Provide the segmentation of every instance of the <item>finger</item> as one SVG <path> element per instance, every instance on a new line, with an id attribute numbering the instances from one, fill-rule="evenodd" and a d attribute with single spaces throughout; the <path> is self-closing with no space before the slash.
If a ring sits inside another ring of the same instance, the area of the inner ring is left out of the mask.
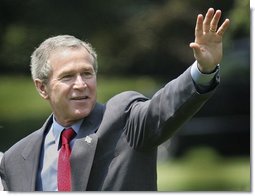
<path id="1" fill-rule="evenodd" d="M 223 35 L 229 26 L 230 24 L 230 20 L 228 19 L 227 18 L 219 28 L 217 32 L 217 33 L 219 36 L 223 36 Z"/>
<path id="2" fill-rule="evenodd" d="M 191 42 L 189 46 L 193 49 L 198 48 L 199 48 L 199 45 L 197 43 L 193 42 L 192 43 Z"/>
<path id="3" fill-rule="evenodd" d="M 212 20 L 214 12 L 214 9 L 213 8 L 209 8 L 206 14 L 203 24 L 203 31 L 205 32 L 209 32 L 211 20 Z"/>
<path id="4" fill-rule="evenodd" d="M 217 31 L 218 25 L 221 15 L 221 11 L 219 10 L 217 10 L 214 15 L 211 21 L 210 26 L 210 31 L 215 32 Z"/>
<path id="5" fill-rule="evenodd" d="M 190 42 L 190 48 L 194 49 L 193 50 L 194 55 L 195 57 L 200 56 L 201 56 L 201 51 L 200 46 L 196 43 L 192 42 L 191 44 Z"/>
<path id="6" fill-rule="evenodd" d="M 192 42 L 192 44 L 191 42 L 189 46 L 192 48 L 193 52 L 193 54 L 196 60 L 200 59 L 198 58 L 202 56 L 201 50 L 199 45 L 196 43 Z"/>
<path id="7" fill-rule="evenodd" d="M 196 37 L 199 36 L 203 35 L 203 15 L 199 14 L 197 17 L 196 25 L 195 30 L 195 35 Z"/>

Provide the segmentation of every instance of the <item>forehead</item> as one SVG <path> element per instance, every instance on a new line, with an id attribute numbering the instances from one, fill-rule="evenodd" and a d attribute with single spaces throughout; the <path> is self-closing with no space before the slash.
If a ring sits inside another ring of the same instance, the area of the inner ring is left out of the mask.
<path id="1" fill-rule="evenodd" d="M 56 60 L 63 59 L 79 58 L 83 58 L 87 60 L 93 61 L 93 58 L 91 54 L 85 48 L 81 46 L 82 47 L 67 47 L 57 48 L 53 51 L 52 52 L 49 57 L 49 60 L 52 61 L 58 59 Z"/>
<path id="2" fill-rule="evenodd" d="M 53 69 L 58 67 L 60 66 L 62 67 L 66 65 L 71 65 L 73 66 L 79 64 L 87 65 L 93 66 L 93 58 L 91 54 L 83 47 L 78 47 L 80 48 L 59 48 L 54 51 L 53 51 L 48 60 L 48 62 L 52 67 Z"/>

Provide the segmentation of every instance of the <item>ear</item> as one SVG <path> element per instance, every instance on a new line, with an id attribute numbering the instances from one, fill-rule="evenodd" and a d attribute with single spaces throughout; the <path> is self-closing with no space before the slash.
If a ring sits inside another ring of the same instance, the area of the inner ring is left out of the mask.
<path id="1" fill-rule="evenodd" d="M 35 85 L 37 90 L 42 98 L 47 99 L 48 99 L 49 96 L 47 91 L 47 87 L 45 83 L 43 83 L 43 81 L 39 79 L 35 79 L 34 82 Z"/>

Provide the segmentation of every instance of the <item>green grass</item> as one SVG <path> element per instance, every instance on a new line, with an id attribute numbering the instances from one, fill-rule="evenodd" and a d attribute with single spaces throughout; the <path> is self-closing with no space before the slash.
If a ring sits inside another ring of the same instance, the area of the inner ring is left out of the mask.
<path id="1" fill-rule="evenodd" d="M 200 149 L 194 149 L 189 153 L 180 159 L 176 159 L 158 163 L 158 187 L 159 191 L 227 191 L 250 191 L 250 161 L 248 157 L 237 157 L 225 158 L 218 155 L 211 149 L 207 148 L 202 148 Z"/>
<path id="2" fill-rule="evenodd" d="M 34 117 L 43 115 L 49 112 L 49 108 L 47 103 L 41 99 L 35 88 L 31 79 L 26 77 L 18 76 L 16 77 L 2 77 L 0 80 L 0 87 L 1 97 L 0 95 L 1 110 L 0 119 L 4 120 L 9 119 L 20 119 L 30 117 Z"/>
<path id="3" fill-rule="evenodd" d="M 126 77 L 122 78 L 114 77 L 105 77 L 99 76 L 98 79 L 98 100 L 103 103 L 110 99 L 113 96 L 124 91 L 129 91 L 129 90 L 133 91 L 137 91 L 149 97 L 156 92 L 160 85 L 158 81 L 155 79 L 148 77 L 144 76 L 136 77 Z"/>
<path id="4" fill-rule="evenodd" d="M 32 81 L 29 77 L 20 76 L 12 77 L 5 76 L 0 78 L 0 90 L 1 94 L 0 98 L 1 108 L 0 119 L 5 120 L 13 119 L 12 120 L 18 119 L 19 120 L 27 118 L 35 117 L 46 116 L 50 113 L 50 108 L 47 101 L 43 100 L 38 94 Z M 151 95 L 156 89 L 158 85 L 156 81 L 152 79 L 147 77 L 128 78 L 108 78 L 99 76 L 98 81 L 98 101 L 104 103 L 110 98 L 114 95 L 123 91 L 130 90 L 135 90 L 145 94 L 146 95 Z"/>

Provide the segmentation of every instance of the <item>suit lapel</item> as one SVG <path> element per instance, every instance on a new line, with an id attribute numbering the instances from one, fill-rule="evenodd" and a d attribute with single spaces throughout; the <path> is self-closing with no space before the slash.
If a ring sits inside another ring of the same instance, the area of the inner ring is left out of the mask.
<path id="1" fill-rule="evenodd" d="M 31 142 L 29 142 L 22 152 L 22 156 L 24 161 L 22 161 L 24 175 L 23 175 L 21 176 L 26 178 L 22 179 L 24 186 L 28 186 L 23 188 L 25 189 L 24 190 L 34 191 L 35 189 L 37 173 L 38 166 L 40 157 L 41 147 L 44 138 L 44 134 L 48 129 L 48 128 L 52 123 L 51 117 L 49 117 L 43 127 L 37 131 L 33 133 L 33 138 L 32 136 Z"/>
<path id="2" fill-rule="evenodd" d="M 88 183 L 89 177 L 95 154 L 98 138 L 96 134 L 95 133 L 83 138 L 77 139 L 75 143 L 74 147 L 72 151 L 71 158 L 72 178 L 72 190 L 75 191 L 85 191 Z"/>
<path id="3" fill-rule="evenodd" d="M 73 147 L 71 155 L 72 180 L 72 190 L 75 191 L 82 191 L 86 190 L 89 179 L 90 172 L 92 167 L 95 154 L 97 145 L 98 137 L 97 133 L 96 133 L 99 127 L 102 120 L 103 115 L 105 108 L 105 106 L 98 104 L 97 103 L 94 109 L 90 115 L 86 118 L 85 118 Z"/>

